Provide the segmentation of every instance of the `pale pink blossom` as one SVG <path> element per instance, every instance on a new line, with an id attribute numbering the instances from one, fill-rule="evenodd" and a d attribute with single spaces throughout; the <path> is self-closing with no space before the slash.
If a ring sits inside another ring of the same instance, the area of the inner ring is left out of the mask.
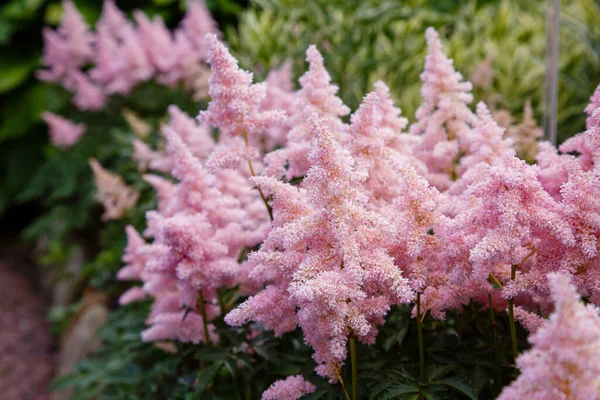
<path id="1" fill-rule="evenodd" d="M 154 16 L 151 21 L 141 10 L 135 10 L 134 15 L 135 21 L 137 22 L 139 39 L 150 61 L 159 72 L 167 72 L 175 66 L 177 53 L 173 51 L 174 45 L 173 35 L 166 27 L 163 20 L 160 16 Z"/>
<path id="2" fill-rule="evenodd" d="M 97 192 L 95 198 L 97 202 L 101 203 L 104 207 L 105 211 L 102 217 L 103 220 L 121 219 L 130 209 L 136 205 L 140 193 L 136 189 L 126 185 L 121 177 L 110 172 L 105 169 L 94 159 L 90 157 L 89 162 L 94 174 L 94 179 L 96 184 Z"/>
<path id="3" fill-rule="evenodd" d="M 275 110 L 279 109 L 285 111 L 289 117 L 296 112 L 295 106 L 296 93 L 293 89 L 291 62 L 288 60 L 279 67 L 270 71 L 266 78 L 267 92 L 266 96 L 261 106 L 262 110 Z M 287 134 L 293 126 L 292 118 L 288 118 L 284 122 L 270 127 L 265 131 L 266 149 L 271 150 L 277 146 L 284 146 L 287 141 Z"/>
<path id="4" fill-rule="evenodd" d="M 261 400 L 280 400 L 284 399 L 289 400 L 296 400 L 307 394 L 314 392 L 316 390 L 316 386 L 309 382 L 304 380 L 301 375 L 287 377 L 285 380 L 279 380 L 272 384 L 262 395 Z"/>
<path id="5" fill-rule="evenodd" d="M 467 105 L 473 101 L 471 82 L 463 82 L 461 73 L 456 72 L 453 66 L 453 61 L 442 52 L 441 43 L 438 33 L 432 28 L 428 28 L 425 34 L 429 51 L 426 58 L 424 71 L 421 75 L 422 84 L 421 93 L 424 101 L 415 114 L 417 120 L 410 128 L 411 133 L 422 136 L 420 145 L 416 150 L 416 156 L 425 162 L 431 174 L 444 174 L 447 180 L 437 179 L 439 189 L 445 189 L 456 176 L 455 167 L 461 152 L 469 149 L 474 134 L 472 128 L 476 118 Z"/>
<path id="6" fill-rule="evenodd" d="M 227 323 L 239 325 L 252 318 L 263 319 L 265 304 L 284 304 L 287 316 L 280 318 L 292 327 L 295 319 L 303 331 L 305 340 L 315 351 L 313 357 L 318 364 L 317 372 L 333 382 L 338 379 L 336 372 L 346 360 L 346 343 L 351 332 L 363 342 L 373 344 L 377 329 L 392 304 L 404 304 L 412 299 L 412 291 L 386 250 L 393 240 L 393 229 L 382 216 L 365 209 L 366 197 L 356 187 L 365 178 L 355 173 L 351 154 L 339 145 L 322 120 L 313 115 L 310 122 L 316 143 L 308 159 L 312 165 L 305 180 L 308 207 L 297 207 L 283 214 L 282 226 L 277 226 L 272 230 L 259 251 L 251 256 L 250 260 L 255 266 L 255 275 L 272 283 L 266 290 L 253 297 L 226 317 Z M 272 189 L 298 200 L 303 193 L 271 185 Z M 279 207 L 275 202 L 273 206 L 275 214 Z M 295 307 L 299 310 L 294 314 Z"/>
<path id="7" fill-rule="evenodd" d="M 73 87 L 73 83 L 71 73 L 77 70 L 93 59 L 93 50 L 92 46 L 94 38 L 82 16 L 73 3 L 69 0 L 65 0 L 62 4 L 64 12 L 61 24 L 56 31 L 46 28 L 43 32 L 45 45 L 44 49 L 43 64 L 49 69 L 40 71 L 37 76 L 41 79 L 53 82 L 63 82 L 64 86 L 69 89 Z"/>
<path id="8" fill-rule="evenodd" d="M 518 306 L 514 306 L 514 312 L 515 320 L 521 323 L 521 324 L 528 332 L 533 333 L 542 325 L 545 319 L 541 317 L 536 314 L 526 310 Z"/>
<path id="9" fill-rule="evenodd" d="M 229 137 L 240 136 L 252 136 L 280 121 L 284 118 L 284 113 L 278 110 L 270 111 L 260 111 L 260 106 L 266 94 L 266 84 L 253 84 L 253 74 L 238 68 L 238 62 L 229 52 L 226 46 L 220 42 L 215 34 L 206 34 L 205 39 L 208 50 L 208 61 L 211 66 L 212 73 L 209 79 L 211 100 L 207 110 L 200 112 L 198 119 L 204 124 L 220 129 L 221 134 Z"/>
<path id="10" fill-rule="evenodd" d="M 204 61 L 206 60 L 208 55 L 208 49 L 204 39 L 207 33 L 211 33 L 216 34 L 218 37 L 220 34 L 216 23 L 205 6 L 204 1 L 200 0 L 190 0 L 188 3 L 188 8 L 186 14 L 181 22 L 182 31 L 194 45 L 198 53 Z"/>
<path id="11" fill-rule="evenodd" d="M 593 113 L 600 107 L 600 84 L 595 90 L 593 94 L 590 98 L 590 103 L 586 106 L 585 111 L 588 115 L 588 117 L 586 120 L 586 130 L 591 128 L 599 125 L 600 119 L 600 115 Z"/>
<path id="12" fill-rule="evenodd" d="M 501 392 L 499 400 L 526 399 L 560 400 L 573 399 L 600 399 L 600 318 L 598 309 L 590 305 L 585 306 L 581 301 L 575 287 L 569 281 L 569 277 L 558 274 L 549 274 L 548 279 L 556 311 L 528 338 L 533 347 L 519 356 L 516 362 L 522 374 Z"/>
<path id="13" fill-rule="evenodd" d="M 285 175 L 289 179 L 306 175 L 310 166 L 308 156 L 312 146 L 313 137 L 311 127 L 306 121 L 314 112 L 318 113 L 328 128 L 339 141 L 344 133 L 344 124 L 340 118 L 351 113 L 349 109 L 336 94 L 339 90 L 338 86 L 331 83 L 331 77 L 325 68 L 323 57 L 314 45 L 310 45 L 306 52 L 306 60 L 309 64 L 309 69 L 299 80 L 301 88 L 297 93 L 294 107 L 297 111 L 291 115 L 291 128 L 287 136 L 288 145 L 283 149 L 275 150 L 285 155 L 271 156 L 279 168 L 283 165 L 282 160 L 287 159 L 288 169 L 269 167 L 269 172 L 275 176 Z"/>
<path id="14" fill-rule="evenodd" d="M 102 88 L 93 83 L 86 74 L 77 70 L 71 73 L 71 77 L 73 80 L 73 89 L 75 94 L 73 100 L 73 102 L 78 109 L 83 110 L 99 110 L 103 109 L 106 102 L 106 97 L 107 97 Z"/>
<path id="15" fill-rule="evenodd" d="M 47 111 L 42 114 L 42 117 L 48 126 L 50 136 L 52 143 L 61 148 L 65 149 L 70 147 L 77 143 L 80 138 L 86 130 L 86 126 L 83 124 L 77 124 L 67 119 Z"/>

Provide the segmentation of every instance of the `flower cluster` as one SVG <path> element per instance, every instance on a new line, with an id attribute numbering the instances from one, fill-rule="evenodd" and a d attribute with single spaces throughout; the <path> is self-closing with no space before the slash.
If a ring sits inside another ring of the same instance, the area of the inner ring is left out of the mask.
<path id="1" fill-rule="evenodd" d="M 140 11 L 134 12 L 135 25 L 116 6 L 113 0 L 104 0 L 102 15 L 96 26 L 96 31 L 92 32 L 74 5 L 70 0 L 63 0 L 64 17 L 57 30 L 46 28 L 43 33 L 45 42 L 43 63 L 46 68 L 37 74 L 40 79 L 61 84 L 68 90 L 74 93 L 74 104 L 81 110 L 98 110 L 103 108 L 109 96 L 113 94 L 128 94 L 135 85 L 152 79 L 171 87 L 181 84 L 198 98 L 206 97 L 208 72 L 205 65 L 207 50 L 200 38 L 209 32 L 217 33 L 216 24 L 200 0 L 190 0 L 188 11 L 179 28 L 172 32 L 167 29 L 161 17 L 156 16 L 151 20 Z"/>
<path id="2" fill-rule="evenodd" d="M 280 336 L 299 327 L 307 344 L 313 348 L 318 374 L 336 383 L 346 359 L 349 339 L 372 345 L 389 309 L 396 305 L 416 303 L 420 312 L 442 320 L 447 310 L 459 310 L 471 301 L 501 309 L 509 307 L 534 335 L 531 339 L 535 349 L 518 360 L 524 375 L 505 396 L 516 399 L 539 384 L 535 370 L 539 358 L 566 363 L 557 375 L 556 390 L 573 391 L 570 379 L 586 381 L 580 387 L 583 398 L 598 388 L 598 382 L 569 363 L 585 351 L 586 366 L 600 365 L 595 331 L 566 339 L 563 334 L 593 321 L 593 312 L 577 303 L 577 291 L 600 305 L 600 241 L 600 130 L 596 94 L 588 108 L 589 128 L 557 149 L 547 143 L 541 143 L 537 166 L 517 158 L 516 145 L 482 102 L 472 112 L 470 87 L 443 52 L 439 35 L 431 27 L 426 33 L 429 50 L 422 76 L 424 101 L 411 126 L 392 101 L 386 84 L 378 81 L 346 124 L 341 118 L 351 112 L 338 97 L 317 47 L 307 48 L 308 71 L 299 79 L 300 89 L 293 91 L 286 68 L 272 73 L 266 83 L 254 83 L 252 73 L 241 70 L 225 45 L 210 33 L 198 47 L 205 49 L 213 73 L 209 79 L 211 103 L 199 116 L 200 122 L 220 130 L 216 145 L 206 130 L 172 107 L 171 122 L 163 126 L 168 155 L 136 144 L 136 160 L 152 169 L 171 172 L 177 183 L 152 175 L 145 177 L 158 191 L 158 208 L 147 214 L 147 243 L 131 229 L 120 278 L 142 280 L 143 286 L 123 295 L 123 303 L 149 295 L 155 299 L 143 340 L 171 339 L 196 343 L 219 340 L 209 322 L 221 313 L 229 325 L 238 326 L 254 321 Z M 314 389 L 299 377 L 291 377 L 266 391 L 263 398 L 296 398 Z M 238 286 L 249 298 L 227 314 L 219 305 L 219 289 Z M 547 321 L 530 313 L 539 308 L 543 315 L 551 311 L 556 301 L 556 313 Z M 162 34 L 146 35 L 159 53 Z M 570 350 L 554 354 L 553 343 L 562 346 L 564 340 Z M 153 24 L 138 17 L 138 22 L 145 31 Z"/>

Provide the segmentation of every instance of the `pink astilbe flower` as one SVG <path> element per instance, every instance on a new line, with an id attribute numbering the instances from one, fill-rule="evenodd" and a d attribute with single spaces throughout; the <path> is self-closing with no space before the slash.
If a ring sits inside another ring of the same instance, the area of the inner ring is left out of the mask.
<path id="1" fill-rule="evenodd" d="M 408 154 L 402 154 L 394 148 L 401 133 L 394 129 L 403 126 L 402 121 L 393 109 L 393 104 L 388 103 L 389 98 L 381 99 L 379 94 L 374 91 L 365 96 L 359 108 L 351 117 L 351 124 L 345 128 L 344 143 L 352 154 L 356 162 L 356 169 L 358 173 L 367 176 L 363 186 L 373 205 L 381 211 L 390 205 L 392 200 L 400 194 L 400 188 L 397 183 L 399 179 L 397 171 L 390 162 L 404 162 L 409 163 L 416 160 Z M 386 94 L 382 89 L 383 82 L 379 82 L 380 91 Z M 385 124 L 383 119 L 385 111 L 386 115 Z"/>
<path id="2" fill-rule="evenodd" d="M 172 34 L 166 27 L 163 20 L 160 16 L 156 16 L 151 20 L 140 10 L 134 11 L 134 17 L 138 25 L 138 31 L 140 42 L 144 49 L 150 61 L 159 72 L 167 72 L 175 66 L 177 53 L 173 51 L 174 46 L 174 42 Z"/>
<path id="3" fill-rule="evenodd" d="M 519 356 L 516 362 L 522 374 L 512 384 L 504 389 L 498 400 L 527 399 L 554 400 L 579 399 L 600 400 L 600 318 L 598 309 L 590 305 L 585 306 L 581 301 L 575 287 L 569 281 L 568 277 L 560 274 L 549 274 L 548 279 L 556 311 L 528 338 L 533 347 Z"/>
<path id="4" fill-rule="evenodd" d="M 595 90 L 593 94 L 590 98 L 590 103 L 586 106 L 585 111 L 588 115 L 588 117 L 586 120 L 586 130 L 591 128 L 599 125 L 600 121 L 600 114 L 593 115 L 595 111 L 600 108 L 600 84 Z"/>
<path id="5" fill-rule="evenodd" d="M 130 24 L 125 15 L 116 5 L 114 0 L 103 0 L 103 4 L 102 13 L 101 17 L 97 25 L 97 29 L 106 28 L 110 32 L 117 38 L 121 36 L 120 33 L 122 31 L 123 27 Z"/>
<path id="6" fill-rule="evenodd" d="M 564 219 L 557 213 L 558 205 L 543 189 L 536 177 L 534 168 L 510 154 L 504 154 L 496 164 L 490 167 L 485 179 L 470 186 L 467 193 L 472 195 L 470 203 L 449 225 L 449 235 L 460 240 L 454 239 L 446 249 L 450 263 L 454 265 L 455 279 L 473 279 L 484 282 L 497 265 L 519 265 L 538 249 L 544 249 L 535 256 L 539 264 L 541 253 L 548 252 L 544 256 L 550 269 L 550 256 L 558 257 L 561 252 L 575 243 L 570 227 Z M 526 265 L 522 264 L 518 276 L 529 273 L 538 274 L 544 270 L 539 268 L 527 272 Z M 554 254 L 550 249 L 555 248 Z"/>
<path id="7" fill-rule="evenodd" d="M 181 22 L 182 31 L 193 44 L 203 60 L 207 60 L 208 56 L 208 48 L 204 39 L 207 33 L 211 33 L 220 36 L 216 21 L 214 20 L 205 6 L 204 1 L 200 0 L 190 0 L 188 3 L 188 8 L 186 14 Z"/>
<path id="8" fill-rule="evenodd" d="M 290 124 L 293 128 L 288 132 L 286 148 L 278 150 L 268 155 L 266 159 L 267 164 L 273 162 L 274 166 L 269 166 L 269 172 L 274 176 L 286 175 L 288 179 L 305 175 L 310 167 L 308 156 L 312 146 L 313 135 L 311 127 L 307 120 L 315 111 L 324 120 L 327 127 L 337 139 L 341 139 L 344 129 L 344 125 L 340 117 L 350 114 L 350 110 L 336 95 L 339 89 L 337 85 L 331 84 L 331 77 L 325 68 L 323 57 L 314 45 L 310 45 L 306 52 L 306 60 L 309 64 L 309 69 L 299 80 L 301 88 L 297 93 L 297 97 L 294 107 L 296 111 L 291 117 Z M 287 161 L 288 167 L 287 172 L 283 169 Z"/>
<path id="9" fill-rule="evenodd" d="M 241 195 L 241 200 L 220 190 L 218 186 L 228 184 L 230 180 L 219 183 L 202 165 L 175 131 L 166 125 L 162 130 L 167 139 L 169 155 L 173 163 L 172 175 L 180 181 L 176 185 L 157 177 L 149 176 L 145 177 L 157 190 L 159 197 L 158 210 L 147 213 L 147 234 L 154 239 L 142 252 L 146 258 L 145 268 L 144 290 L 155 298 L 151 315 L 147 322 L 151 326 L 143 335 L 144 341 L 170 339 L 195 342 L 204 341 L 201 303 L 206 309 L 207 323 L 218 315 L 217 289 L 223 286 L 232 287 L 239 284 L 246 289 L 247 271 L 236 262 L 241 251 L 245 246 L 252 247 L 264 239 L 266 231 L 259 226 L 265 220 L 256 220 L 245 207 L 252 202 Z M 246 191 L 251 192 L 249 183 L 244 179 Z M 255 200 L 257 195 L 253 193 L 247 195 Z"/>
<path id="10" fill-rule="evenodd" d="M 272 69 L 266 77 L 267 92 L 266 96 L 261 106 L 262 110 L 275 110 L 279 109 L 285 111 L 288 116 L 293 115 L 296 110 L 294 106 L 296 97 L 293 88 L 291 62 L 288 60 L 277 69 Z M 289 131 L 293 127 L 292 118 L 287 118 L 283 123 L 275 125 L 266 130 L 265 134 L 266 144 L 266 149 L 271 150 L 277 146 L 284 146 L 287 141 L 287 135 Z"/>
<path id="11" fill-rule="evenodd" d="M 215 148 L 215 142 L 211 135 L 210 128 L 204 125 L 200 125 L 197 121 L 190 117 L 175 105 L 172 105 L 167 108 L 171 120 L 161 126 L 161 132 L 163 136 L 167 135 L 167 131 L 171 132 L 179 136 L 182 141 L 195 157 L 204 162 Z M 133 144 L 134 150 L 134 154 L 133 158 L 138 162 L 139 169 L 143 171 L 148 169 L 163 172 L 170 172 L 173 167 L 173 162 L 172 158 L 164 149 L 154 150 L 146 143 L 138 139 L 134 139 Z"/>
<path id="12" fill-rule="evenodd" d="M 158 150 L 154 150 L 144 141 L 136 138 L 132 141 L 133 151 L 132 159 L 137 162 L 139 171 L 143 171 L 150 170 L 162 172 L 168 172 L 172 167 L 172 160 L 166 153 Z"/>
<path id="13" fill-rule="evenodd" d="M 545 319 L 537 315 L 522 308 L 523 307 L 516 306 L 514 309 L 514 313 L 515 319 L 521 323 L 521 324 L 528 332 L 533 333 L 542 325 Z"/>
<path id="14" fill-rule="evenodd" d="M 461 158 L 457 171 L 461 175 L 468 169 L 480 163 L 485 163 L 489 165 L 494 165 L 506 154 L 514 155 L 513 144 L 515 143 L 510 139 L 504 139 L 505 129 L 499 126 L 492 117 L 486 105 L 481 101 L 477 106 L 477 120 L 474 125 L 475 130 L 468 154 Z"/>
<path id="15" fill-rule="evenodd" d="M 589 171 L 583 171 L 578 161 L 573 160 L 569 165 L 569 173 L 568 180 L 561 186 L 562 203 L 562 213 L 573 230 L 576 241 L 576 245 L 563 255 L 566 263 L 577 266 L 577 285 L 590 296 L 590 300 L 596 304 L 600 304 L 600 265 L 598 256 L 600 252 L 600 243 L 597 238 L 600 231 L 600 168 L 596 167 Z"/>
<path id="16" fill-rule="evenodd" d="M 316 390 L 316 386 L 309 382 L 304 380 L 304 378 L 300 375 L 287 377 L 285 380 L 279 380 L 274 383 L 262 394 L 261 399 L 264 400 L 280 400 L 284 399 L 289 400 L 296 400 L 307 394 L 314 392 Z"/>
<path id="17" fill-rule="evenodd" d="M 461 151 L 468 151 L 473 134 L 472 126 L 477 119 L 467 105 L 473 100 L 471 82 L 462 82 L 462 75 L 454 70 L 453 61 L 442 52 L 441 43 L 438 33 L 431 27 L 426 30 L 426 38 L 429 51 L 425 63 L 425 69 L 421 76 L 423 83 L 421 91 L 424 101 L 416 113 L 417 120 L 410 128 L 411 133 L 421 135 L 421 143 L 415 154 L 425 162 L 431 174 L 440 174 L 446 177 L 444 182 L 440 177 L 436 179 L 438 188 L 443 189 L 456 177 L 455 164 L 458 160 Z"/>
<path id="18" fill-rule="evenodd" d="M 578 160 L 584 170 L 588 171 L 596 166 L 600 165 L 600 126 L 592 126 L 592 127 L 577 135 L 568 139 L 559 147 L 561 152 L 565 153 L 572 152 L 579 152 Z M 600 115 L 600 109 L 596 109 L 594 116 Z"/>
<path id="19" fill-rule="evenodd" d="M 47 111 L 42 114 L 42 117 L 48 126 L 50 138 L 53 144 L 63 149 L 69 148 L 75 144 L 86 130 L 86 126 L 83 124 L 77 124 L 67 119 Z"/>
<path id="20" fill-rule="evenodd" d="M 97 202 L 101 203 L 104 207 L 105 211 L 102 217 L 103 221 L 122 218 L 136 204 L 139 197 L 139 192 L 135 189 L 125 184 L 123 180 L 120 176 L 113 174 L 105 169 L 94 159 L 90 157 L 89 163 L 93 171 L 97 190 L 95 198 Z"/>
<path id="21" fill-rule="evenodd" d="M 144 281 L 144 267 L 146 260 L 143 250 L 146 244 L 145 240 L 140 236 L 133 226 L 129 225 L 125 229 L 127 237 L 127 245 L 122 260 L 126 265 L 119 270 L 117 275 L 117 279 L 122 280 L 133 280 Z M 123 293 L 119 299 L 119 304 L 124 305 L 144 299 L 148 294 L 140 287 L 134 286 Z"/>
<path id="22" fill-rule="evenodd" d="M 272 230 L 260 247 L 260 251 L 251 253 L 248 258 L 250 265 L 255 266 L 249 273 L 250 278 L 258 282 L 266 282 L 267 286 L 263 291 L 251 297 L 227 315 L 225 319 L 228 324 L 236 326 L 242 325 L 250 321 L 258 321 L 267 329 L 273 330 L 277 337 L 296 328 L 297 320 L 295 311 L 296 307 L 295 303 L 287 293 L 287 288 L 292 280 L 295 266 L 301 259 L 303 255 L 300 250 L 282 252 L 277 249 L 283 246 L 282 239 L 282 231 L 285 227 L 298 222 L 312 211 L 308 202 L 306 190 L 287 184 L 270 177 L 260 176 L 253 178 L 253 182 L 268 195 L 272 195 L 273 199 L 272 204 L 274 217 Z"/>
<path id="23" fill-rule="evenodd" d="M 215 147 L 215 141 L 211 135 L 211 131 L 208 126 L 200 124 L 194 119 L 190 117 L 175 105 L 169 105 L 168 110 L 170 120 L 167 125 L 171 129 L 177 134 L 195 157 L 202 161 L 206 160 Z"/>
<path id="24" fill-rule="evenodd" d="M 71 76 L 72 72 L 77 70 L 92 59 L 93 53 L 92 45 L 94 38 L 82 16 L 71 1 L 66 0 L 62 3 L 64 12 L 61 24 L 56 32 L 46 27 L 43 32 L 44 40 L 44 49 L 43 64 L 49 69 L 38 72 L 38 78 L 48 81 L 55 82 L 62 82 L 66 88 L 71 89 L 74 83 Z"/>
<path id="25" fill-rule="evenodd" d="M 75 93 L 73 100 L 74 105 L 81 110 L 101 110 L 104 106 L 106 102 L 106 95 L 103 90 L 92 82 L 86 74 L 77 70 L 72 73 L 71 76 L 73 80 L 73 89 Z"/>
<path id="26" fill-rule="evenodd" d="M 209 51 L 208 60 L 211 66 L 211 75 L 209 79 L 211 100 L 207 110 L 200 112 L 198 118 L 201 123 L 220 129 L 222 146 L 229 147 L 248 147 L 248 143 L 254 140 L 255 136 L 277 123 L 281 123 L 285 117 L 285 113 L 280 110 L 261 111 L 260 106 L 266 96 L 266 87 L 265 83 L 253 84 L 253 74 L 238 68 L 238 62 L 229 52 L 225 45 L 220 42 L 215 34 L 207 34 L 205 38 Z M 228 157 L 237 157 L 241 160 L 250 157 L 257 152 L 242 150 L 237 151 L 230 149 L 226 151 Z M 235 138 L 244 138 L 245 143 L 239 140 L 231 141 Z M 229 167 L 232 163 L 228 161 L 223 167 Z M 214 166 L 219 167 L 221 163 L 213 162 Z M 215 155 L 222 156 L 218 150 Z"/>
<path id="27" fill-rule="evenodd" d="M 233 58 L 225 46 L 220 43 L 215 34 L 207 34 L 205 39 L 209 50 L 209 56 L 208 60 L 211 65 L 212 74 L 209 80 L 211 101 L 207 110 L 200 112 L 198 118 L 201 122 L 220 129 L 223 143 L 212 157 L 228 161 L 208 161 L 217 168 L 230 167 L 234 166 L 236 158 L 240 161 L 258 154 L 253 150 L 245 150 L 243 144 L 239 137 L 243 137 L 247 147 L 250 139 L 284 118 L 281 111 L 259 111 L 260 106 L 266 94 L 266 84 L 252 84 L 253 75 L 239 68 L 237 60 Z"/>
<path id="28" fill-rule="evenodd" d="M 538 179 L 544 188 L 555 200 L 560 201 L 561 197 L 560 190 L 561 186 L 568 180 L 568 165 L 572 162 L 573 158 L 571 155 L 559 154 L 558 150 L 549 142 L 541 142 L 539 145 L 539 150 L 536 157 L 537 163 L 537 173 Z"/>
<path id="29" fill-rule="evenodd" d="M 201 316 L 191 312 L 187 314 L 183 311 L 176 313 L 162 313 L 155 317 L 151 327 L 142 332 L 142 340 L 146 342 L 166 340 L 177 338 L 180 342 L 197 344 L 206 342 L 203 326 L 203 321 Z M 209 335 L 212 343 L 218 343 L 219 339 L 215 326 L 209 323 Z"/>
<path id="30" fill-rule="evenodd" d="M 538 126 L 536 121 L 533 116 L 533 110 L 529 98 L 525 103 L 523 110 L 522 120 L 519 124 L 506 126 L 506 137 L 512 139 L 514 142 L 514 147 L 516 152 L 519 157 L 528 161 L 534 160 L 538 151 L 538 142 L 543 136 L 543 130 Z"/>
<path id="31" fill-rule="evenodd" d="M 353 169 L 353 160 L 350 154 L 338 144 L 323 122 L 313 115 L 310 121 L 316 142 L 308 160 L 313 164 L 305 180 L 311 212 L 273 229 L 259 251 L 252 256 L 251 262 L 255 263 L 257 272 L 265 276 L 270 268 L 281 271 L 282 277 L 271 276 L 268 297 L 262 292 L 248 301 L 255 302 L 259 311 L 261 305 L 257 298 L 275 304 L 287 301 L 277 301 L 272 297 L 286 292 L 286 283 L 289 298 L 298 309 L 297 320 L 303 331 L 306 341 L 315 351 L 313 357 L 318 364 L 317 373 L 335 382 L 346 357 L 346 343 L 349 335 L 353 334 L 365 343 L 373 343 L 379 325 L 391 305 L 408 303 L 413 295 L 407 282 L 386 251 L 393 240 L 393 228 L 379 215 L 365 209 L 366 197 L 356 188 L 362 178 Z M 247 306 L 241 305 L 242 312 L 233 312 L 227 316 L 227 323 L 238 325 L 247 320 Z M 291 188 L 286 193 L 295 193 Z M 274 204 L 274 213 L 279 208 Z"/>

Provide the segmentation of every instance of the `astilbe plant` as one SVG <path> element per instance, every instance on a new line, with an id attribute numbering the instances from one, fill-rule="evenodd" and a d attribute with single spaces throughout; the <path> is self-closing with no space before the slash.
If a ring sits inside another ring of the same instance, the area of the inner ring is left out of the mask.
<path id="1" fill-rule="evenodd" d="M 426 379 L 423 324 L 426 314 L 440 321 L 470 305 L 491 309 L 494 330 L 494 309 L 508 312 L 513 357 L 518 357 L 517 321 L 530 331 L 533 349 L 516 359 L 523 374 L 502 396 L 513 399 L 536 386 L 546 375 L 567 398 L 599 389 L 591 373 L 599 362 L 594 334 L 598 317 L 596 309 L 578 304 L 577 290 L 597 306 L 600 299 L 598 258 L 600 129 L 596 122 L 595 97 L 587 111 L 591 118 L 587 130 L 556 149 L 547 143 L 541 145 L 536 166 L 517 158 L 515 145 L 482 102 L 472 112 L 470 87 L 443 52 L 438 35 L 431 27 L 426 33 L 429 50 L 422 79 L 423 102 L 414 124 L 408 126 L 383 82 L 378 82 L 346 124 L 341 118 L 351 112 L 337 96 L 316 46 L 307 48 L 308 71 L 300 78 L 300 89 L 293 92 L 285 68 L 265 83 L 254 83 L 252 74 L 242 69 L 214 33 L 206 35 L 203 45 L 211 68 L 208 109 L 199 113 L 200 126 L 173 107 L 170 122 L 162 126 L 168 153 L 138 146 L 136 157 L 143 167 L 173 174 L 176 183 L 153 174 L 144 178 L 157 190 L 158 206 L 147 214 L 146 242 L 129 226 L 129 244 L 119 278 L 140 280 L 144 285 L 124 293 L 122 304 L 150 295 L 155 300 L 142 336 L 145 341 L 166 340 L 209 344 L 222 340 L 214 325 L 221 316 L 233 328 L 256 322 L 279 337 L 300 327 L 306 344 L 312 348 L 318 376 L 343 385 L 343 368 L 350 352 L 352 371 L 352 394 L 358 396 L 356 340 L 371 347 L 392 306 L 413 304 L 419 339 L 420 383 Z M 275 383 L 262 398 L 296 398 L 317 389 L 298 375 Z M 232 310 L 223 300 L 223 292 L 237 288 L 248 298 Z M 560 373 L 535 371 L 539 358 L 564 362 Z M 138 22 L 157 31 L 145 39 L 162 43 L 165 33 L 159 22 L 143 21 L 141 15 Z M 588 325 L 594 328 L 586 335 L 567 338 L 565 332 Z M 584 365 L 574 368 L 570 359 L 588 347 Z M 204 125 L 219 129 L 215 144 Z M 545 319 L 555 301 L 555 314 Z"/>
<path id="2" fill-rule="evenodd" d="M 216 25 L 200 0 L 192 0 L 187 13 L 179 28 L 173 32 L 167 29 L 161 17 L 156 16 L 151 20 L 139 10 L 134 13 L 136 24 L 129 20 L 116 6 L 113 0 L 105 0 L 101 17 L 96 26 L 96 31 L 92 32 L 71 1 L 65 0 L 63 4 L 64 14 L 61 24 L 57 31 L 45 27 L 44 34 L 45 42 L 43 64 L 47 68 L 38 72 L 39 79 L 60 84 L 69 91 L 74 93 L 73 102 L 78 109 L 99 111 L 105 107 L 110 96 L 115 94 L 128 95 L 135 86 L 153 79 L 157 82 L 173 88 L 181 86 L 199 100 L 206 97 L 208 72 L 206 65 L 207 49 L 198 37 L 210 32 L 218 33 Z"/>

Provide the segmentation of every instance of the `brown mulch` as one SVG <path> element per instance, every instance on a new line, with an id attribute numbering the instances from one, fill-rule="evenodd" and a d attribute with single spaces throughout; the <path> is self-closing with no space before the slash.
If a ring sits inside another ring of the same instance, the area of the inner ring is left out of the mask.
<path id="1" fill-rule="evenodd" d="M 0 261 L 0 398 L 4 400 L 43 400 L 50 399 L 50 384 L 54 371 L 54 356 L 53 341 L 49 332 L 50 326 L 45 320 L 46 309 L 42 295 L 34 289 L 27 278 L 13 269 L 7 262 Z"/>

